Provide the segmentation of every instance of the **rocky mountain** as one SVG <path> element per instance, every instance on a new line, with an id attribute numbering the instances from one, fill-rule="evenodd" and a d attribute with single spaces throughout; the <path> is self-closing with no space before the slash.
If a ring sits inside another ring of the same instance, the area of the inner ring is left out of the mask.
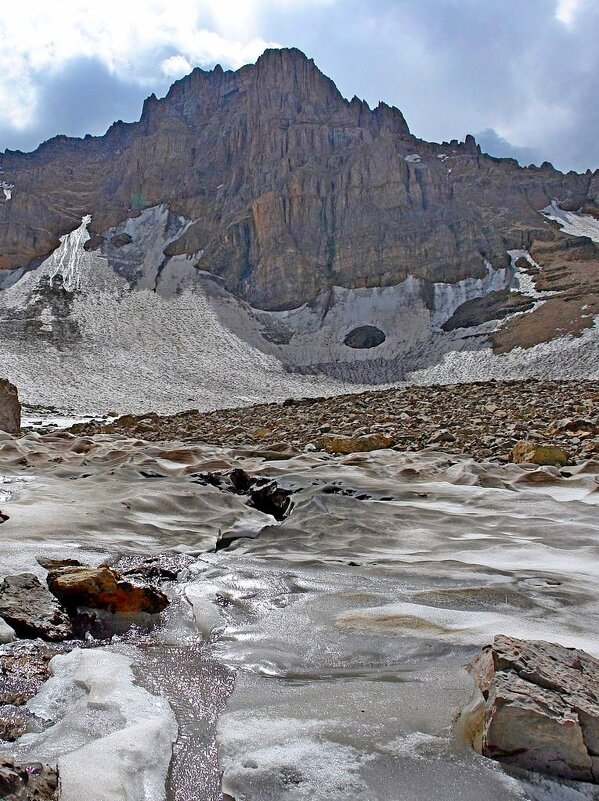
<path id="1" fill-rule="evenodd" d="M 599 313 L 599 172 L 561 174 L 550 165 L 521 168 L 515 161 L 485 156 L 470 135 L 465 142 L 427 143 L 412 135 L 400 111 L 381 102 L 374 110 L 355 97 L 349 102 L 300 50 L 267 50 L 258 61 L 235 72 L 197 69 L 173 85 L 164 99 L 147 98 L 139 123 L 115 123 L 103 137 L 55 138 L 28 154 L 6 150 L 0 158 L 0 259 L 6 371 L 16 379 L 25 358 L 28 374 L 38 369 L 40 341 L 61 370 L 67 362 L 75 374 L 89 364 L 90 352 L 120 348 L 97 330 L 98 314 L 105 314 L 105 329 L 124 325 L 125 305 L 133 303 L 164 321 L 167 302 L 169 321 L 157 324 L 157 338 L 177 342 L 178 374 L 190 372 L 184 350 L 200 359 L 197 339 L 182 345 L 184 331 L 205 328 L 206 308 L 219 321 L 214 341 L 236 336 L 269 371 L 326 373 L 335 381 L 374 382 L 399 380 L 425 369 L 420 380 L 464 378 L 526 372 L 559 371 L 561 344 L 573 351 L 567 361 L 576 377 L 587 375 L 596 353 L 594 319 Z M 435 366 L 465 351 L 479 354 L 440 372 Z M 127 339 L 146 323 L 128 310 L 131 328 L 120 332 Z M 230 347 L 223 346 L 209 363 L 230 361 Z M 106 296 L 118 297 L 119 311 L 99 302 Z M 194 395 L 197 375 L 183 393 Z M 144 352 L 160 348 L 155 337 Z M 528 350 L 522 359 L 512 355 L 522 347 Z M 230 365 L 234 374 L 246 357 Z"/>

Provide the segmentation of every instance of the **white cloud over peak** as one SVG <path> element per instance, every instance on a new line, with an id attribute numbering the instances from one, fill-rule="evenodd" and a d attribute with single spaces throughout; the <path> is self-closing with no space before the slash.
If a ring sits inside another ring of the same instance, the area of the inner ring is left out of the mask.
<path id="1" fill-rule="evenodd" d="M 234 69 L 257 58 L 266 47 L 278 45 L 253 34 L 258 15 L 267 3 L 263 0 L 129 0 L 106 0 L 94 5 L 87 0 L 25 0 L 3 9 L 0 19 L 0 103 L 3 110 L 4 122 L 17 129 L 26 127 L 36 118 L 39 76 L 56 74 L 76 58 L 97 59 L 115 76 L 147 86 L 149 92 L 157 76 L 180 77 L 184 65 L 210 65 L 217 62 Z M 169 52 L 173 54 L 157 60 L 156 54 L 165 54 Z"/>
<path id="2" fill-rule="evenodd" d="M 374 104 L 382 99 L 401 108 L 415 135 L 434 140 L 462 138 L 469 132 L 483 131 L 488 146 L 504 152 L 535 153 L 563 169 L 599 167 L 599 47 L 599 0 L 501 0 L 492 3 L 481 0 L 107 0 L 21 0 L 13 5 L 4 2 L 0 22 L 0 153 L 5 147 L 30 149 L 54 134 L 102 133 L 116 119 L 137 120 L 145 95 L 166 93 L 169 84 L 198 66 L 210 68 L 217 63 L 232 70 L 254 61 L 268 46 L 295 46 L 305 51 L 348 97 L 356 94 Z"/>

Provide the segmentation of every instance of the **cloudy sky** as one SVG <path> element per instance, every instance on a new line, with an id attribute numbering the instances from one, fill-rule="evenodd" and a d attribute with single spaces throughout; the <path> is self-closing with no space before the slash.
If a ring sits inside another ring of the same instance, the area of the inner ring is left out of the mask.
<path id="1" fill-rule="evenodd" d="M 10 4 L 4 0 L 0 22 L 0 148 L 28 150 L 59 132 L 74 135 L 103 133 L 114 119 L 137 120 L 143 99 L 150 93 L 164 94 L 170 83 L 196 66 L 234 68 L 255 60 L 267 46 L 297 46 L 307 53 L 348 98 L 356 94 L 374 104 L 382 99 L 401 108 L 414 134 L 437 142 L 473 133 L 484 148 L 496 155 L 513 155 L 525 163 L 549 160 L 563 170 L 599 168 L 599 0 L 101 0 L 22 0 Z"/>

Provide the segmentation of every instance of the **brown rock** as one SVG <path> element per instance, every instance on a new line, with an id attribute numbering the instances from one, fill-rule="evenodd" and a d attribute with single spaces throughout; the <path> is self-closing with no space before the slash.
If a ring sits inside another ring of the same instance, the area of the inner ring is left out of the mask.
<path id="1" fill-rule="evenodd" d="M 94 568 L 82 566 L 69 566 L 48 571 L 48 585 L 52 593 L 69 609 L 81 607 L 106 610 L 115 613 L 144 613 L 155 614 L 161 612 L 168 604 L 168 599 L 161 591 L 149 585 L 139 585 L 120 579 L 114 571 L 105 566 Z"/>
<path id="2" fill-rule="evenodd" d="M 321 449 L 336 454 L 348 454 L 356 452 L 365 452 L 392 447 L 395 441 L 392 436 L 378 433 L 360 436 L 326 435 L 316 441 L 316 445 Z"/>
<path id="3" fill-rule="evenodd" d="M 93 243 L 118 251 L 121 242 L 98 237 L 143 209 L 165 203 L 171 212 L 195 221 L 164 251 L 166 256 L 203 251 L 202 262 L 223 279 L 227 288 L 258 307 L 276 309 L 295 307 L 333 286 L 358 287 L 397 284 L 410 274 L 428 280 L 451 282 L 486 274 L 483 253 L 495 266 L 507 266 L 506 248 L 527 247 L 532 240 L 554 239 L 555 234 L 537 213 L 555 197 L 567 198 L 575 209 L 593 201 L 589 176 L 519 167 L 516 162 L 484 156 L 470 135 L 465 143 L 430 144 L 412 136 L 401 112 L 381 102 L 374 110 L 356 98 L 348 102 L 311 60 L 295 49 L 267 50 L 256 63 L 234 71 L 196 69 L 173 85 L 164 99 L 147 98 L 139 123 L 115 123 L 104 136 L 75 139 L 59 136 L 41 145 L 34 153 L 7 152 L 2 156 L 3 178 L 16 186 L 11 201 L 0 204 L 0 269 L 16 269 L 50 253 L 58 244 L 60 235 L 74 228 L 83 214 L 92 214 Z M 450 154 L 451 170 L 442 160 Z"/>
<path id="4" fill-rule="evenodd" d="M 13 434 L 17 434 L 20 432 L 21 420 L 21 407 L 16 386 L 6 379 L 0 379 L 0 430 Z"/>
<path id="5" fill-rule="evenodd" d="M 569 459 L 567 453 L 563 450 L 555 446 L 545 445 L 540 445 L 527 441 L 521 441 L 515 445 L 510 454 L 511 461 L 517 464 L 526 463 L 541 465 L 563 466 L 567 464 Z"/>
<path id="6" fill-rule="evenodd" d="M 449 430 L 445 429 L 440 429 L 432 435 L 429 439 L 429 444 L 442 443 L 452 443 L 456 442 L 456 438 Z"/>
<path id="7" fill-rule="evenodd" d="M 0 757 L 0 797 L 6 801 L 55 801 L 58 797 L 58 775 L 55 769 L 41 763 L 17 764 L 11 757 Z"/>
<path id="8" fill-rule="evenodd" d="M 484 755 L 517 766 L 565 778 L 597 783 L 599 779 L 599 661 L 582 651 L 542 641 L 524 641 L 498 634 L 492 645 L 483 648 L 471 668 L 471 673 L 485 700 L 485 710 L 482 749 Z"/>

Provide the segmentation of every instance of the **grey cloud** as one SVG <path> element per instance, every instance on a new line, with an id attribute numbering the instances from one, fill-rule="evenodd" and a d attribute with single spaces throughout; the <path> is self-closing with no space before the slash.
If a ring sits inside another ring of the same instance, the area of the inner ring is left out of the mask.
<path id="1" fill-rule="evenodd" d="M 438 141 L 464 137 L 467 133 L 482 132 L 484 146 L 498 155 L 510 155 L 525 161 L 549 160 L 561 169 L 599 168 L 599 47 L 599 3 L 586 3 L 585 17 L 569 29 L 554 18 L 555 3 L 550 0 L 504 0 L 492 3 L 473 0 L 338 0 L 321 5 L 271 4 L 258 21 L 257 32 L 264 39 L 302 48 L 336 83 L 347 98 L 355 94 L 375 104 L 381 99 L 400 108 L 416 136 Z M 167 89 L 157 64 L 170 54 L 153 54 L 136 64 L 136 75 L 144 75 L 144 84 L 120 82 L 97 62 L 70 64 L 63 74 L 51 80 L 39 79 L 44 100 L 35 130 L 24 135 L 0 129 L 0 146 L 29 146 L 58 132 L 80 133 L 104 131 L 115 118 L 136 119 L 144 96 L 153 91 L 160 95 Z M 499 129 L 521 145 L 516 149 L 494 133 Z"/>
<path id="2" fill-rule="evenodd" d="M 0 124 L 0 150 L 8 149 L 32 150 L 41 142 L 57 134 L 65 134 L 71 136 L 83 136 L 88 133 L 95 135 L 104 133 L 111 123 L 118 119 L 131 121 L 139 118 L 144 98 L 152 91 L 166 91 L 169 82 L 155 81 L 151 88 L 136 82 L 126 82 L 116 76 L 98 59 L 81 57 L 72 60 L 60 71 L 49 76 L 39 75 L 36 80 L 40 98 L 34 125 L 25 131 L 15 131 Z"/>
<path id="3" fill-rule="evenodd" d="M 519 147 L 510 143 L 508 140 L 500 136 L 494 129 L 489 128 L 476 134 L 475 139 L 480 146 L 483 152 L 496 157 L 516 159 L 521 165 L 526 166 L 530 164 L 535 164 L 539 165 L 543 160 L 542 156 L 535 149 L 526 147 Z"/>

